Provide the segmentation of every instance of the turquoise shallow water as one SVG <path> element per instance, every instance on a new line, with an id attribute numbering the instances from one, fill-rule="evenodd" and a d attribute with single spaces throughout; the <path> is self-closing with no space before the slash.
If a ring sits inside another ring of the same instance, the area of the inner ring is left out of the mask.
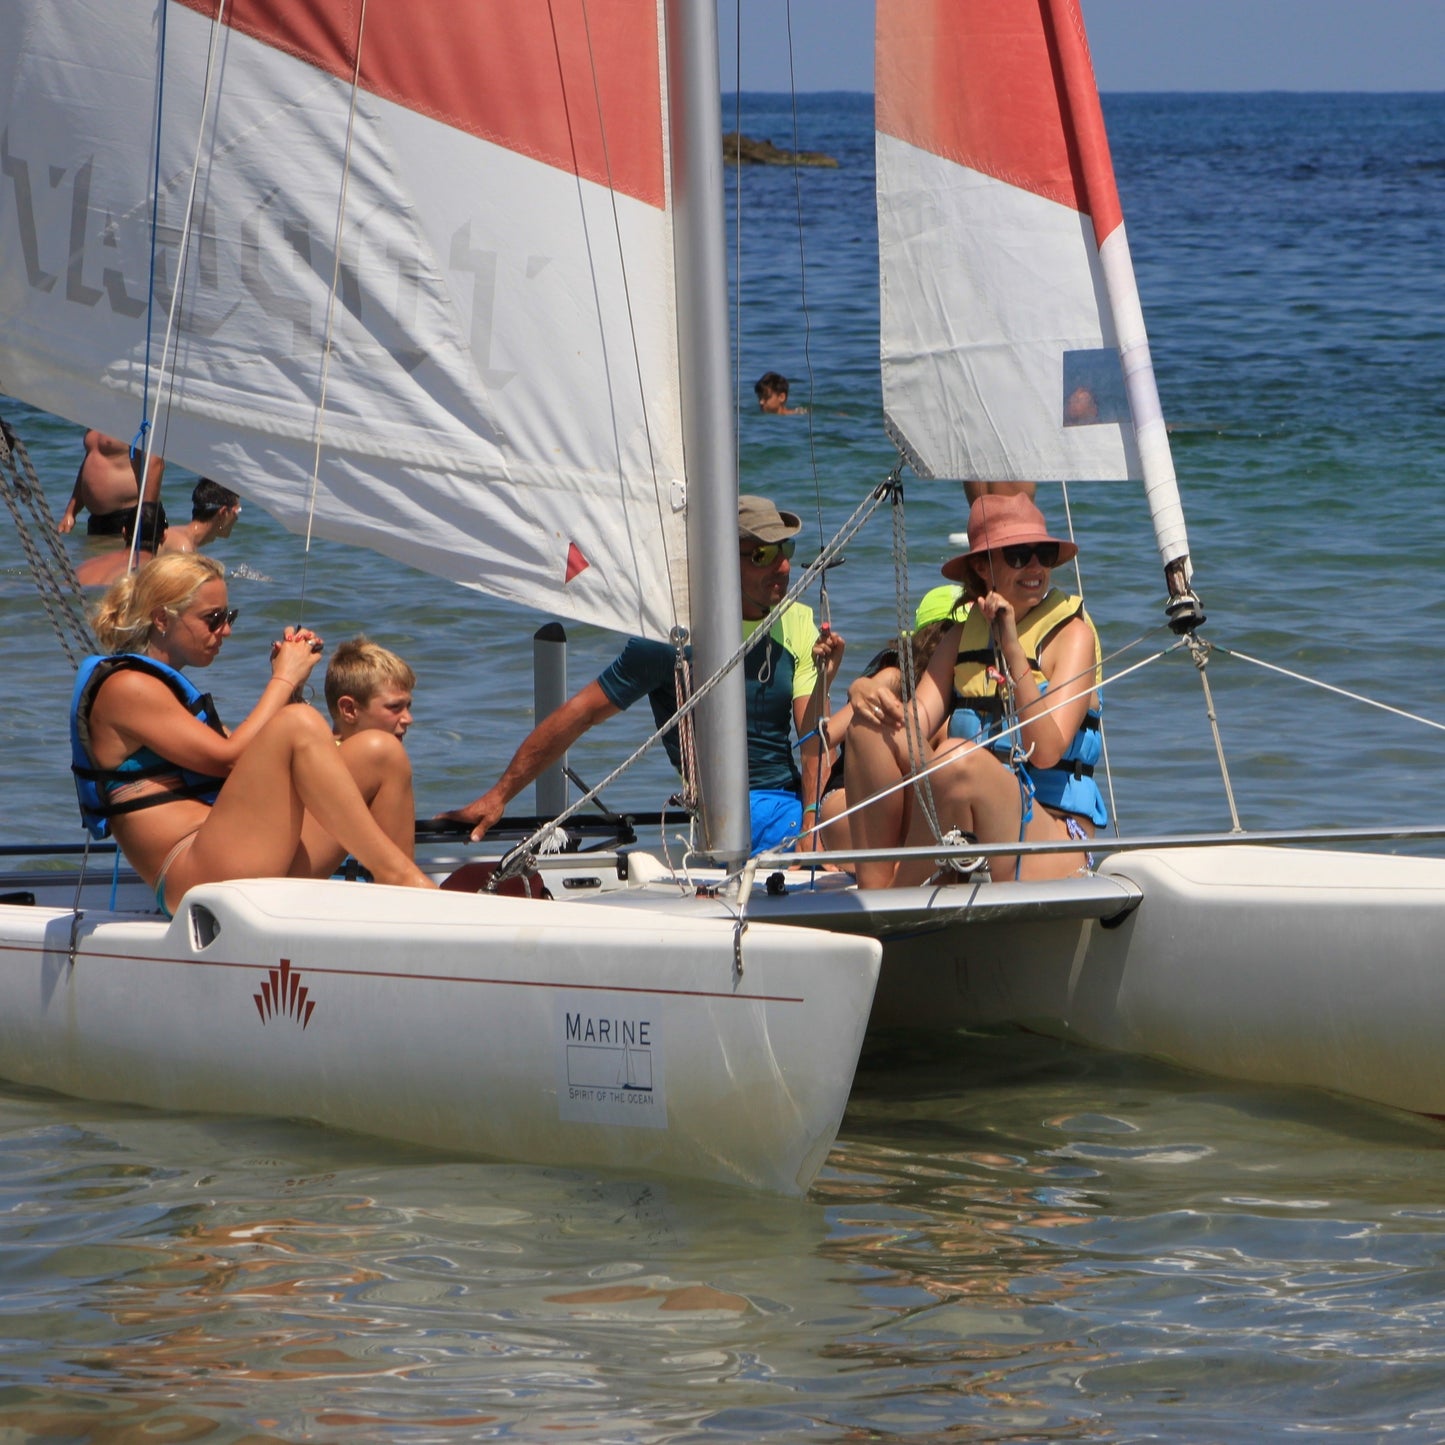
<path id="1" fill-rule="evenodd" d="M 837 1147 L 810 1198 L 790 1204 L 691 1186 L 437 1157 L 293 1124 L 149 1114 L 0 1088 L 0 1439 L 536 1440 L 871 1439 L 1444 1439 L 1445 1166 L 1441 1125 L 1314 1094 L 1252 1089 L 1018 1035 L 962 1036 L 923 1053 L 885 1045 L 867 1059 Z M 1250 827 L 1441 820 L 1439 732 L 1263 672 L 1230 654 L 1246 653 L 1403 709 L 1445 720 L 1445 510 L 1437 496 L 1445 452 L 1445 96 L 1130 96 L 1106 100 L 1119 180 L 1216 655 L 1209 666 L 1240 811 Z M 810 418 L 738 417 L 743 480 L 831 531 L 893 462 L 879 424 L 868 98 L 821 96 L 799 102 L 798 144 L 838 155 L 838 171 L 749 171 L 742 203 L 740 392 L 768 367 L 785 371 Z M 364 555 L 320 544 L 304 569 L 299 544 L 250 506 L 222 555 L 243 620 L 208 682 L 234 717 L 263 682 L 267 639 L 298 611 L 332 639 L 364 627 L 411 658 L 420 673 L 414 752 L 423 813 L 471 796 L 493 779 L 531 720 L 530 631 L 543 620 Z M 14 651 L 0 716 L 7 844 L 77 836 L 65 773 L 66 672 L 7 526 L 0 529 L 0 624 Z M 1124 832 L 1228 823 L 1193 665 L 1175 657 L 1121 683 L 1108 702 L 1110 753 Z M 1071 492 L 1089 600 L 1111 650 L 1145 638 L 1130 658 L 1162 648 L 1153 544 L 1131 487 Z M 888 629 L 895 605 L 886 524 L 860 539 L 831 584 L 834 620 L 862 659 Z M 930 585 L 961 515 L 957 485 L 911 485 L 907 510 L 911 591 Z M 79 428 L 9 405 L 59 511 L 79 457 Z M 624 717 L 574 751 L 573 766 L 596 778 L 641 732 Z M 741 129 L 792 143 L 787 101 L 744 96 Z M 664 767 L 643 765 L 610 801 L 650 809 L 672 785 Z M 572 628 L 572 681 L 594 676 L 617 639 Z"/>

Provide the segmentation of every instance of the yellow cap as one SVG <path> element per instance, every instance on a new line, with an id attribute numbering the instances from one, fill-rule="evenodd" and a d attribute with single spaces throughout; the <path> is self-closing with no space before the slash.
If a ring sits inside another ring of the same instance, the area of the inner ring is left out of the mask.
<path id="1" fill-rule="evenodd" d="M 962 587 L 954 584 L 943 584 L 928 591 L 918 605 L 915 616 L 915 629 L 920 629 L 929 623 L 950 617 L 965 593 Z"/>

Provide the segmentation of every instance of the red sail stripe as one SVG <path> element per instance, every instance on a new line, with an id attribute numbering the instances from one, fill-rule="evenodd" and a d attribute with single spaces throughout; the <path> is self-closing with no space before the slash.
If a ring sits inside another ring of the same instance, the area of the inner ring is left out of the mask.
<path id="1" fill-rule="evenodd" d="M 877 129 L 915 146 L 1091 216 L 1100 244 L 1122 219 L 1078 0 L 877 0 Z"/>
<path id="2" fill-rule="evenodd" d="M 614 0 L 586 6 L 583 0 L 535 0 L 505 4 L 495 0 L 368 0 L 362 46 L 361 84 L 365 90 L 417 113 L 661 208 L 665 198 L 657 0 Z M 353 74 L 358 6 L 351 0 L 230 0 L 223 13 L 226 25 L 349 82 Z M 176 0 L 210 19 L 218 0 Z"/>

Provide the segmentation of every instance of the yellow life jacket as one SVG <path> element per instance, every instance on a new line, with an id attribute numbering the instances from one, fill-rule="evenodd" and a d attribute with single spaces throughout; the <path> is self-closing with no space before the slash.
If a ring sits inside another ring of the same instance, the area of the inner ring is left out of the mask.
<path id="1" fill-rule="evenodd" d="M 1093 636 L 1097 685 L 1102 682 L 1102 655 L 1099 637 L 1084 609 L 1082 598 L 1051 588 L 1044 598 L 1017 623 L 1018 637 L 1040 689 L 1047 689 L 1048 681 L 1042 671 L 1039 658 L 1050 640 L 1074 617 L 1083 615 Z M 964 621 L 954 676 L 955 701 L 998 698 L 998 682 L 988 671 L 997 665 L 989 622 L 980 608 L 972 607 Z"/>
<path id="2" fill-rule="evenodd" d="M 996 672 L 997 662 L 988 621 L 976 606 L 965 619 L 954 674 L 953 714 L 949 729 L 951 736 L 986 742 L 1003 730 L 1003 705 Z M 1088 817 L 1101 826 L 1108 821 L 1107 809 L 1093 778 L 1094 767 L 1102 755 L 1099 705 L 1092 704 L 1061 759 L 1048 769 L 1024 765 L 1040 801 L 1050 807 Z M 1051 639 L 1076 616 L 1084 616 L 1094 640 L 1095 688 L 1102 684 L 1102 652 L 1099 637 L 1078 596 L 1052 589 L 1018 624 L 1018 634 L 1040 693 L 1046 693 L 1048 681 L 1041 668 L 1039 657 Z M 1002 761 L 1010 762 L 1014 737 L 1000 738 L 993 748 Z"/>

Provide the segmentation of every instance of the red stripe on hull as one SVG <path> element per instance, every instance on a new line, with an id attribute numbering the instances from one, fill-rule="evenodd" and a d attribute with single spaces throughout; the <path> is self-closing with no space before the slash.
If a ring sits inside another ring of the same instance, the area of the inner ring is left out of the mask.
<path id="1" fill-rule="evenodd" d="M 1087 41 L 1077 0 L 877 0 L 877 129 L 905 142 L 1091 216 L 1100 245 L 1122 220 Z"/>
<path id="2" fill-rule="evenodd" d="M 488 0 L 368 0 L 359 81 L 366 91 L 434 120 L 661 208 L 665 197 L 656 0 L 613 0 L 586 8 L 582 0 L 530 0 L 525 5 Z M 223 13 L 226 25 L 350 83 L 353 74 L 360 7 L 351 0 L 230 0 Z M 175 0 L 209 19 L 215 15 L 217 0 Z"/>

